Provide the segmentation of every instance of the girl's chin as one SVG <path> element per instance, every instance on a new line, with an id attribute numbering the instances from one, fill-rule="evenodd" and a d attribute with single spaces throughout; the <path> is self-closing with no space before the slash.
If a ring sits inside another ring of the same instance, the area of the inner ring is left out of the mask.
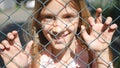
<path id="1" fill-rule="evenodd" d="M 68 45 L 66 45 L 62 43 L 60 44 L 61 43 L 53 45 L 53 48 L 58 49 L 63 49 Z"/>

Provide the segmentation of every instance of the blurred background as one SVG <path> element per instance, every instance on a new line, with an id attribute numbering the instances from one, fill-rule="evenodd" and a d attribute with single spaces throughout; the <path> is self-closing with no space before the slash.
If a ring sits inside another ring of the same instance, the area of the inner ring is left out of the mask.
<path id="1" fill-rule="evenodd" d="M 6 34 L 11 31 L 14 30 L 18 30 L 20 34 L 21 32 L 22 25 L 26 22 L 26 21 L 28 17 L 32 15 L 32 11 L 34 7 L 35 3 L 35 1 L 33 0 L 0 0 L 0 41 L 6 38 Z M 113 52 L 114 57 L 113 61 L 115 66 L 115 68 L 120 68 L 120 58 L 119 60 L 120 54 L 120 29 L 119 25 L 120 27 L 120 0 L 86 0 L 86 2 L 90 11 L 93 16 L 94 16 L 96 8 L 100 8 L 99 7 L 103 9 L 103 19 L 104 19 L 109 16 L 111 16 L 113 19 L 112 23 L 116 23 L 118 26 L 118 28 L 114 35 L 113 40 L 111 44 L 111 48 Z M 5 65 L 1 62 L 0 62 L 0 65 Z M 0 60 L 1 61 L 2 61 L 2 59 Z"/>

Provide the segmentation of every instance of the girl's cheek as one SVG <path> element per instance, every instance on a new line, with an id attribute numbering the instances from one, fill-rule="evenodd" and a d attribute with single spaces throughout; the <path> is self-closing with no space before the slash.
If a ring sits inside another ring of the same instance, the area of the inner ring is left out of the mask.
<path id="1" fill-rule="evenodd" d="M 76 32 L 78 27 L 79 21 L 77 20 L 73 21 L 71 23 L 67 24 L 67 28 L 73 32 Z"/>

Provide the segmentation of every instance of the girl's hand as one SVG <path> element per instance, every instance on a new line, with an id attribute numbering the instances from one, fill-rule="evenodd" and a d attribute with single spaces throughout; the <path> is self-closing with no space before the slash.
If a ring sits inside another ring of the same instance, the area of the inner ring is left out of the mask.
<path id="1" fill-rule="evenodd" d="M 19 66 L 22 67 L 26 66 L 28 63 L 28 59 L 29 55 L 28 55 L 30 51 L 30 49 L 33 43 L 33 41 L 31 41 L 28 43 L 26 49 L 25 47 L 25 52 L 22 48 L 22 46 L 18 35 L 17 31 L 11 31 L 13 32 L 9 32 L 7 35 L 7 40 L 3 40 L 0 44 L 0 50 L 1 48 L 0 54 L 3 59 L 5 64 L 7 68 L 19 68 Z"/>
<path id="2" fill-rule="evenodd" d="M 108 48 L 108 46 L 110 43 L 113 35 L 117 27 L 117 25 L 116 24 L 112 24 L 111 26 L 112 18 L 111 17 L 107 17 L 107 18 L 104 24 L 102 22 L 102 18 L 101 14 L 102 10 L 101 8 L 98 8 L 96 12 L 96 18 L 97 16 L 96 21 L 93 17 L 89 17 L 88 20 L 89 23 L 91 27 L 90 31 L 91 30 L 90 34 L 88 34 L 84 26 L 82 25 L 81 27 L 82 35 L 88 46 L 88 47 L 96 52 L 100 52 L 107 48 Z"/>

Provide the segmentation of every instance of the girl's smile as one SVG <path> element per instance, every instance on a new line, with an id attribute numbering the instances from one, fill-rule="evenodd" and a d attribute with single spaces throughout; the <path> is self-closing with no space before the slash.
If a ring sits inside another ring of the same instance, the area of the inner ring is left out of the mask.
<path id="1" fill-rule="evenodd" d="M 57 44 L 65 42 L 65 38 L 67 38 L 70 34 L 70 32 L 66 31 L 67 32 L 62 32 L 55 35 L 56 34 L 51 34 L 52 39 L 54 40 L 56 44 Z"/>

